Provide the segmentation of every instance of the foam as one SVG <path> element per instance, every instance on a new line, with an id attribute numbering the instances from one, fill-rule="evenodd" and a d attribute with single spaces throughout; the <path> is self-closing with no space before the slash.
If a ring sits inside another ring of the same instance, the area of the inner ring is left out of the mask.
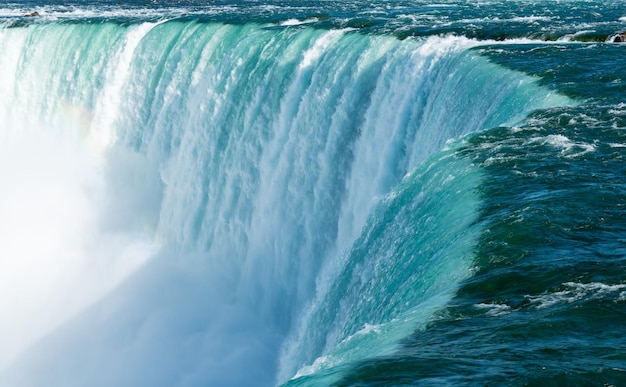
<path id="1" fill-rule="evenodd" d="M 489 316 L 494 317 L 500 316 L 508 314 L 512 312 L 512 308 L 507 304 L 493 303 L 480 303 L 473 306 L 476 308 L 482 310 L 486 310 L 486 314 Z"/>
<path id="2" fill-rule="evenodd" d="M 575 303 L 573 302 L 610 298 L 616 298 L 616 301 L 622 301 L 626 284 L 617 284 L 611 285 L 598 282 L 584 283 L 568 282 L 563 284 L 564 290 L 535 296 L 525 296 L 536 309 L 543 309 L 555 306 L 564 303 Z M 620 293 L 616 296 L 619 291 Z"/>
<path id="3" fill-rule="evenodd" d="M 552 146 L 553 147 L 561 150 L 560 154 L 567 158 L 573 158 L 578 157 L 596 150 L 596 145 L 582 142 L 574 142 L 564 135 L 557 134 L 555 135 L 550 135 L 542 137 L 534 137 L 529 140 L 530 143 L 539 143 Z"/>

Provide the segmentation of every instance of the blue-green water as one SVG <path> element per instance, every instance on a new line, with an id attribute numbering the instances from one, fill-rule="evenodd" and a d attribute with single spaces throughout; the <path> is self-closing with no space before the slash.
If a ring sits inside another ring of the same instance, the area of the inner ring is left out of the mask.
<path id="1" fill-rule="evenodd" d="M 12 2 L 0 6 L 0 179 L 0 381 L 11 386 L 170 386 L 621 385 L 626 383 L 626 223 L 621 217 L 626 201 L 624 157 L 626 153 L 626 84 L 621 63 L 626 45 L 611 43 L 611 37 L 626 30 L 626 12 L 618 1 L 504 1 L 450 2 L 193 2 Z"/>

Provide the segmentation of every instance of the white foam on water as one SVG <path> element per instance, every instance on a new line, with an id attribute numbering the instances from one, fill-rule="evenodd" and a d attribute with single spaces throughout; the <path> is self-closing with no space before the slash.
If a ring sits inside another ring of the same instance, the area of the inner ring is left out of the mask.
<path id="1" fill-rule="evenodd" d="M 494 303 L 481 303 L 474 305 L 475 308 L 483 310 L 486 310 L 486 315 L 494 317 L 505 315 L 511 313 L 512 310 L 510 306 L 506 304 Z"/>
<path id="2" fill-rule="evenodd" d="M 516 17 L 510 19 L 506 19 L 515 22 L 535 23 L 539 21 L 551 21 L 552 19 L 551 17 L 545 16 L 536 16 L 532 15 L 534 16 Z"/>
<path id="3" fill-rule="evenodd" d="M 582 142 L 574 142 L 564 135 L 558 134 L 556 135 L 551 135 L 540 137 L 534 137 L 529 140 L 530 143 L 539 143 L 552 146 L 553 147 L 561 150 L 560 154 L 567 158 L 571 158 L 578 157 L 596 150 L 596 145 Z"/>
<path id="4" fill-rule="evenodd" d="M 543 309 L 564 303 L 572 303 L 585 300 L 602 299 L 606 297 L 615 297 L 615 293 L 620 292 L 616 299 L 620 301 L 626 287 L 626 284 L 617 284 L 611 285 L 598 282 L 584 283 L 568 282 L 563 284 L 564 290 L 539 295 L 533 296 L 529 295 L 525 296 L 536 309 Z"/>
<path id="5" fill-rule="evenodd" d="M 303 25 L 311 23 L 318 21 L 318 19 L 316 18 L 299 19 L 291 18 L 293 19 L 288 19 L 277 23 L 281 26 L 286 26 L 284 27 L 290 26 L 294 26 Z"/>

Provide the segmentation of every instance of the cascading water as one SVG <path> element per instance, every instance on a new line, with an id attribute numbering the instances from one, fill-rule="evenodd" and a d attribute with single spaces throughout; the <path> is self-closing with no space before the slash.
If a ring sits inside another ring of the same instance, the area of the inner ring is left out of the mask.
<path id="1" fill-rule="evenodd" d="M 565 103 L 564 98 L 548 93 L 527 76 L 497 67 L 469 50 L 476 42 L 454 37 L 419 40 L 363 35 L 355 31 L 171 21 L 124 25 L 113 23 L 44 24 L 0 30 L 2 166 L 8 193 L 0 197 L 2 236 L 3 275 L 21 280 L 2 282 L 2 306 L 16 311 L 0 330 L 1 337 L 23 336 L 0 351 L 5 379 L 19 386 L 40 385 L 45 381 L 64 386 L 156 385 L 267 385 L 370 356 L 354 342 L 388 351 L 447 301 L 460 281 L 471 274 L 472 248 L 480 228 L 473 225 L 480 202 L 474 191 L 481 173 L 451 149 L 440 153 L 447 141 L 477 130 L 517 122 L 533 109 Z"/>

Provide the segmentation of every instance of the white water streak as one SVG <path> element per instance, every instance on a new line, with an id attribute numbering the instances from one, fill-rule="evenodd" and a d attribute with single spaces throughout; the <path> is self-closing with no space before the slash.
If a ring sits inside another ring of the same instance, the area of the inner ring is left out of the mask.
<path id="1" fill-rule="evenodd" d="M 112 55 L 111 61 L 116 64 L 113 66 L 108 66 L 105 75 L 105 82 L 99 98 L 99 103 L 95 108 L 92 128 L 91 133 L 92 140 L 96 146 L 104 150 L 116 143 L 116 132 L 114 124 L 115 120 L 119 117 L 120 106 L 123 102 L 123 89 L 129 82 L 131 63 L 137 47 L 141 41 L 157 23 L 144 23 L 129 30 L 125 36 L 120 49 Z"/>

